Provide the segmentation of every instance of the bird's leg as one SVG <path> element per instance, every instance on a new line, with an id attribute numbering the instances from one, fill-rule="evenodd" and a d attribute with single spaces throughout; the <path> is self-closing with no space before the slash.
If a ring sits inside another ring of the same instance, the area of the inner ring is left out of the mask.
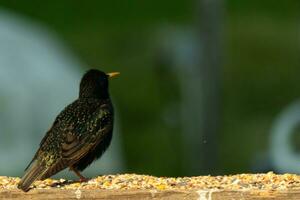
<path id="1" fill-rule="evenodd" d="M 81 175 L 79 171 L 71 166 L 71 167 L 68 168 L 75 173 L 80 179 L 80 182 L 85 182 L 89 179 L 86 178 L 82 175 Z"/>

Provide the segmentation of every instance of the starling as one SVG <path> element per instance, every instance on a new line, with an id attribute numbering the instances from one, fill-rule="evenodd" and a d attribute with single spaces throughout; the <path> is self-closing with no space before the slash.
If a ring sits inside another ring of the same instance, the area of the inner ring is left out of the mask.
<path id="1" fill-rule="evenodd" d="M 78 99 L 66 107 L 56 118 L 52 126 L 41 141 L 39 148 L 31 161 L 25 170 L 25 174 L 19 183 L 18 188 L 24 191 L 28 191 L 31 184 L 36 180 L 43 180 L 50 177 L 66 168 L 68 168 L 76 174 L 82 181 L 87 180 L 79 173 L 101 156 L 108 147 L 112 138 L 114 113 L 112 104 L 109 96 L 108 85 L 108 78 L 118 75 L 118 72 L 106 73 L 98 70 L 92 69 L 85 73 L 81 80 Z"/>

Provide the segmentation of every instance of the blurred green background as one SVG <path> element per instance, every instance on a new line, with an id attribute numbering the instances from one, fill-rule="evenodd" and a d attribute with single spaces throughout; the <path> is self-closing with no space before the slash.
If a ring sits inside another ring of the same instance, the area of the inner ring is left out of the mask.
<path id="1" fill-rule="evenodd" d="M 172 101 L 178 101 L 180 96 L 178 79 L 174 72 L 159 70 L 157 58 L 157 32 L 166 26 L 179 27 L 197 27 L 197 2 L 189 0 L 141 1 L 126 1 L 122 0 L 102 1 L 33 1 L 1 0 L 0 8 L 9 10 L 39 23 L 51 30 L 70 48 L 73 53 L 89 66 L 106 71 L 121 71 L 121 77 L 111 82 L 110 88 L 114 102 L 117 106 L 122 128 L 122 149 L 126 167 L 123 172 L 141 173 L 164 176 L 179 176 L 190 174 L 184 169 L 185 155 L 182 148 L 181 124 L 169 124 L 161 117 L 161 110 Z M 259 164 L 255 163 L 268 152 L 269 134 L 271 126 L 276 115 L 287 105 L 299 97 L 300 91 L 299 77 L 300 72 L 299 59 L 300 1 L 294 0 L 285 1 L 233 0 L 222 1 L 221 26 L 222 60 L 220 60 L 220 127 L 216 137 L 216 155 L 205 155 L 210 159 L 215 159 L 217 164 L 210 174 L 228 174 L 254 171 Z M 204 141 L 203 145 L 209 145 L 211 141 Z M 262 170 L 272 170 L 271 166 Z"/>

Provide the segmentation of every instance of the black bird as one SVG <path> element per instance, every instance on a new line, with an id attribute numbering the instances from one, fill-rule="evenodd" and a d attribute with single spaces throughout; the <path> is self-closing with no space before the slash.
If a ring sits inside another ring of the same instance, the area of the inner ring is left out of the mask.
<path id="1" fill-rule="evenodd" d="M 18 185 L 18 188 L 24 191 L 28 191 L 31 184 L 36 180 L 43 180 L 51 176 L 68 167 L 78 175 L 81 181 L 87 180 L 79 173 L 101 156 L 108 147 L 112 138 L 114 114 L 113 107 L 109 96 L 108 85 L 108 78 L 118 75 L 118 72 L 106 73 L 98 70 L 92 69 L 85 73 L 81 80 L 78 99 L 66 107 L 56 118 L 52 126 L 41 141 L 39 148 L 31 161 L 25 170 L 25 173 Z"/>

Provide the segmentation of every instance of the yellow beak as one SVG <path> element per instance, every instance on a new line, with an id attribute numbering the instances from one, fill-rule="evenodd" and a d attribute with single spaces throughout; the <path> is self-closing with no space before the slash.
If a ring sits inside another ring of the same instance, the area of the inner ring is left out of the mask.
<path id="1" fill-rule="evenodd" d="M 120 72 L 110 72 L 112 73 L 108 73 L 106 74 L 110 77 L 109 78 L 116 76 L 120 74 Z"/>

